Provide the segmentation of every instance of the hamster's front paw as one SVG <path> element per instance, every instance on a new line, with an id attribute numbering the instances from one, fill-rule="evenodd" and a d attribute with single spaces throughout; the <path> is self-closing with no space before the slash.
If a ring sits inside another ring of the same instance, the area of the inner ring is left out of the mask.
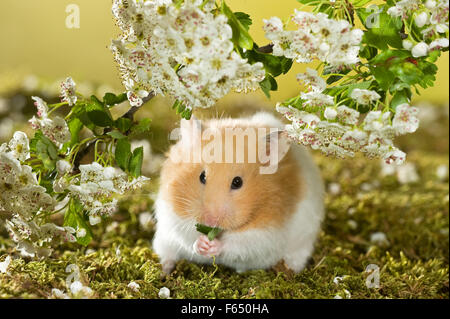
<path id="1" fill-rule="evenodd" d="M 210 241 L 207 236 L 203 235 L 201 235 L 195 242 L 193 247 L 195 252 L 200 255 L 207 256 L 217 256 L 221 253 L 222 247 L 223 247 L 222 242 L 217 239 Z"/>

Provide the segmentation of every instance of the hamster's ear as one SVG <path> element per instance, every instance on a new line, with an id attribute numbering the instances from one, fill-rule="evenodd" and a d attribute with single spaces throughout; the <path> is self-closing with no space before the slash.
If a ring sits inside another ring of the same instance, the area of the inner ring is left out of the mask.
<path id="1" fill-rule="evenodd" d="M 189 119 L 191 120 L 182 119 L 180 123 L 180 132 L 182 144 L 188 147 L 191 147 L 201 142 L 202 126 L 201 121 L 196 118 L 193 116 Z"/>
<path id="2" fill-rule="evenodd" d="M 289 150 L 291 144 L 287 134 L 285 131 L 276 130 L 264 136 L 263 140 L 260 141 L 260 146 L 263 150 L 262 153 L 266 155 L 261 158 L 262 166 L 268 166 L 268 168 L 272 168 L 276 168 L 279 162 L 285 157 Z M 274 173 L 271 169 L 265 174 Z"/>

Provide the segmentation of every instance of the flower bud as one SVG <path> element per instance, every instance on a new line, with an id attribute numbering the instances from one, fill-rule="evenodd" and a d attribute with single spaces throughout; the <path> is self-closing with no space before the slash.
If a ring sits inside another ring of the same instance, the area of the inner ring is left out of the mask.
<path id="1" fill-rule="evenodd" d="M 406 50 L 411 50 L 414 44 L 409 40 L 403 40 L 402 43 L 403 48 Z"/>
<path id="2" fill-rule="evenodd" d="M 70 172 L 71 168 L 71 164 L 68 161 L 64 160 L 59 160 L 58 162 L 57 160 L 56 167 L 59 175 L 64 175 L 69 172 Z"/>
<path id="3" fill-rule="evenodd" d="M 333 108 L 329 107 L 327 107 L 324 112 L 324 117 L 329 120 L 333 120 L 335 119 L 337 115 L 337 111 Z"/>
<path id="4" fill-rule="evenodd" d="M 101 218 L 100 216 L 96 216 L 90 215 L 89 217 L 89 221 L 91 225 L 95 225 L 101 222 Z"/>
<path id="5" fill-rule="evenodd" d="M 427 22 L 428 20 L 428 16 L 427 12 L 423 12 L 421 13 L 415 17 L 415 24 L 420 28 L 424 26 Z"/>
<path id="6" fill-rule="evenodd" d="M 434 0 L 427 0 L 425 4 L 425 7 L 430 10 L 436 7 L 436 1 Z"/>
<path id="7" fill-rule="evenodd" d="M 428 45 L 424 42 L 420 42 L 412 48 L 411 52 L 412 52 L 413 57 L 419 57 L 426 56 L 428 51 Z"/>

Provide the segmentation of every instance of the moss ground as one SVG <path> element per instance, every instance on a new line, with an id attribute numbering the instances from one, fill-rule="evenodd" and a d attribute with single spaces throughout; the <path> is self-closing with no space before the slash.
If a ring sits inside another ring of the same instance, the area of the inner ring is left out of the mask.
<path id="1" fill-rule="evenodd" d="M 0 236 L 0 263 L 9 254 L 14 257 L 6 274 L 0 274 L 0 298 L 50 298 L 52 287 L 67 291 L 65 269 L 70 264 L 78 264 L 84 280 L 98 298 L 157 298 L 160 287 L 169 287 L 172 298 L 336 298 L 449 298 L 449 179 L 439 179 L 435 172 L 439 165 L 448 165 L 448 116 L 443 115 L 429 130 L 423 129 L 399 141 L 401 148 L 408 152 L 408 161 L 415 164 L 420 178 L 419 182 L 401 185 L 395 176 L 381 177 L 379 161 L 373 161 L 360 157 L 346 161 L 327 158 L 314 154 L 327 184 L 338 183 L 341 191 L 336 194 L 329 193 L 326 198 L 327 214 L 314 254 L 307 268 L 299 274 L 293 274 L 281 267 L 238 274 L 222 266 L 201 266 L 183 261 L 177 264 L 176 269 L 170 277 L 163 277 L 157 256 L 151 251 L 152 227 L 144 230 L 137 219 L 140 212 L 152 210 L 152 201 L 148 194 L 157 188 L 158 182 L 156 176 L 149 188 L 124 200 L 119 213 L 95 230 L 95 241 L 87 247 L 68 245 L 59 248 L 52 259 L 41 261 L 24 260 L 15 254 L 9 239 Z M 157 150 L 165 147 L 162 141 L 168 130 L 175 125 L 170 118 L 154 118 L 153 144 Z M 368 288 L 366 267 L 371 264 L 379 266 L 379 288 Z M 370 241 L 372 233 L 383 232 L 388 240 L 384 244 Z M 136 292 L 126 286 L 132 281 L 139 283 L 140 289 Z"/>

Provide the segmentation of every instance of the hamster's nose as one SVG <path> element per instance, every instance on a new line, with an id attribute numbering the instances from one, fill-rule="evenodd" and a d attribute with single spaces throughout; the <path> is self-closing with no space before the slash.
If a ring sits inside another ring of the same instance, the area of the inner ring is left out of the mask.
<path id="1" fill-rule="evenodd" d="M 215 215 L 210 213 L 206 213 L 203 218 L 204 222 L 204 224 L 210 227 L 214 227 L 218 226 L 219 221 L 220 219 L 219 217 Z"/>

